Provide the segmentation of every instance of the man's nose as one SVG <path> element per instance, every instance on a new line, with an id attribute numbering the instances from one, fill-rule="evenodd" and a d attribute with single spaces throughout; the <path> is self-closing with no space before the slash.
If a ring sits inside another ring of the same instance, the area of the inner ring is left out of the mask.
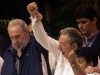
<path id="1" fill-rule="evenodd" d="M 14 45 L 17 41 L 17 39 L 13 38 L 12 43 L 14 43 Z"/>
<path id="2" fill-rule="evenodd" d="M 59 43 L 58 49 L 62 50 L 61 45 Z"/>
<path id="3" fill-rule="evenodd" d="M 82 23 L 80 22 L 78 25 L 79 28 L 83 27 Z"/>

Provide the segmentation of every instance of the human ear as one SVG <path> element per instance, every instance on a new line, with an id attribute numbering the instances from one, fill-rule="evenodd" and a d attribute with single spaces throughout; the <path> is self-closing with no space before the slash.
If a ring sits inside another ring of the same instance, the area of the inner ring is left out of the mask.
<path id="1" fill-rule="evenodd" d="M 94 26 L 97 22 L 97 19 L 98 18 L 94 17 L 92 23 L 93 21 Z"/>
<path id="2" fill-rule="evenodd" d="M 76 43 L 73 43 L 72 46 L 74 52 L 78 47 Z"/>
<path id="3" fill-rule="evenodd" d="M 89 62 L 89 64 L 88 65 L 93 67 L 93 61 Z"/>

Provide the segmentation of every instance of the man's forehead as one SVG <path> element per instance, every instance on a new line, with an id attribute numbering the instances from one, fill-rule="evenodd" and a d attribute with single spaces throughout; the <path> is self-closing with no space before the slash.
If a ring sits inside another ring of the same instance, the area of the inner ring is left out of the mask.
<path id="1" fill-rule="evenodd" d="M 24 30 L 19 26 L 18 25 L 14 26 L 8 27 L 8 31 L 13 31 L 11 32 L 16 31 L 22 32 L 20 31 Z"/>
<path id="2" fill-rule="evenodd" d="M 65 43 L 63 42 L 69 42 L 69 40 L 68 35 L 60 35 L 59 40 L 60 44 L 61 42 Z"/>
<path id="3" fill-rule="evenodd" d="M 77 18 L 76 21 L 81 21 L 88 20 L 88 18 L 81 17 L 83 18 Z"/>
<path id="4" fill-rule="evenodd" d="M 8 33 L 11 34 L 19 34 L 24 33 L 22 29 L 19 27 L 10 27 L 12 28 L 8 28 Z"/>

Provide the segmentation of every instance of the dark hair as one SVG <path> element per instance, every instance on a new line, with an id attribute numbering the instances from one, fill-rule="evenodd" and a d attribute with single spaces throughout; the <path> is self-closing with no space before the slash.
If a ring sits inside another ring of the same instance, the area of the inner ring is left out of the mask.
<path id="1" fill-rule="evenodd" d="M 83 42 L 81 34 L 78 30 L 72 27 L 68 27 L 66 28 L 61 30 L 60 33 L 60 34 L 67 35 L 68 35 L 69 39 L 68 37 L 70 44 L 76 43 L 78 47 L 82 47 L 82 42 Z"/>
<path id="2" fill-rule="evenodd" d="M 88 6 L 81 6 L 76 12 L 74 15 L 75 19 L 85 17 L 83 18 L 87 18 L 91 20 L 89 21 L 93 21 L 93 18 L 96 17 L 97 19 L 97 14 L 96 10 L 92 7 Z"/>
<path id="3" fill-rule="evenodd" d="M 96 66 L 97 66 L 98 61 L 98 57 L 97 52 L 93 49 L 89 47 L 81 47 L 83 48 L 79 48 L 75 50 L 75 52 L 78 58 L 79 57 L 84 57 L 87 63 L 87 64 L 92 61 L 93 61 L 93 67 Z"/>

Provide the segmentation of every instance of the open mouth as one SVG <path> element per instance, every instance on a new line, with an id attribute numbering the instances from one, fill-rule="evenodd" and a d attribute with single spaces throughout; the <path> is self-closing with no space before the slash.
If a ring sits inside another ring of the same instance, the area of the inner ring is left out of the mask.
<path id="1" fill-rule="evenodd" d="M 63 55 L 65 52 L 62 52 Z"/>
<path id="2" fill-rule="evenodd" d="M 62 52 L 62 55 L 67 58 L 68 58 L 68 54 L 67 56 L 65 52 Z"/>

